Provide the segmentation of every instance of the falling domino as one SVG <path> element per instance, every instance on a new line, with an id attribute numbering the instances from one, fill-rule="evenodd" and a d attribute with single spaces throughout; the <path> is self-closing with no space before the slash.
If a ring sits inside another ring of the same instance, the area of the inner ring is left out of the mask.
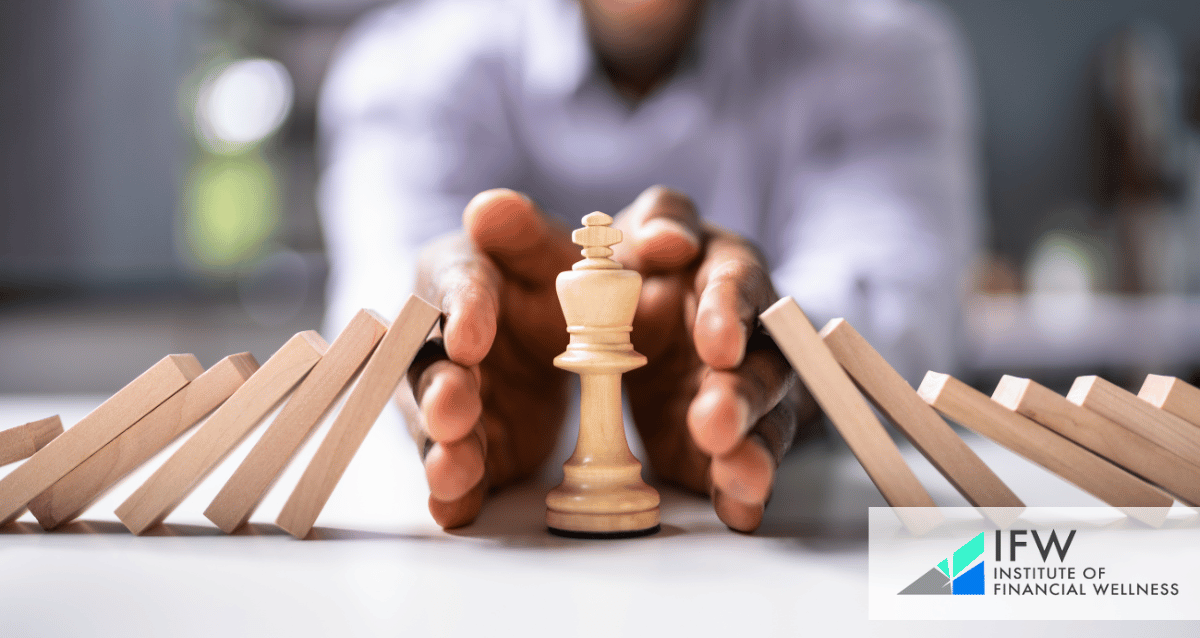
<path id="1" fill-rule="evenodd" d="M 0 526 L 15 520 L 32 500 L 204 371 L 192 354 L 168 355 L 103 403 L 78 423 L 53 440 L 0 481 Z"/>
<path id="2" fill-rule="evenodd" d="M 50 417 L 11 428 L 0 432 L 0 467 L 30 457 L 56 437 L 63 433 L 63 427 L 59 415 Z"/>
<path id="3" fill-rule="evenodd" d="M 198 422 L 202 418 L 220 405 L 255 372 L 259 365 L 250 353 L 240 353 L 221 360 L 67 474 L 29 503 L 29 509 L 44 529 L 54 529 L 76 518 L 111 487 Z"/>
<path id="4" fill-rule="evenodd" d="M 935 504 L 906 463 L 897 447 L 803 312 L 791 297 L 784 297 L 760 315 L 762 322 L 806 386 L 834 425 L 889 505 L 895 508 L 934 508 Z M 916 516 L 903 520 L 910 531 L 920 534 L 941 521 L 931 518 L 933 510 L 925 510 L 930 520 L 919 520 Z M 904 519 L 904 513 L 897 511 L 898 516 Z"/>
<path id="5" fill-rule="evenodd" d="M 438 309 L 413 294 L 381 340 L 363 370 L 359 379 L 277 519 L 277 525 L 297 538 L 306 537 L 350 462 L 397 387 L 419 348 L 441 314 Z"/>
<path id="6" fill-rule="evenodd" d="M 159 523 L 175 509 L 179 504 L 303 377 L 315 364 L 328 346 L 315 331 L 305 331 L 295 335 L 249 378 L 168 460 L 115 511 L 117 517 L 135 534 L 141 534 Z"/>
<path id="7" fill-rule="evenodd" d="M 1076 379 L 1067 396 L 1068 400 L 1075 404 L 1096 412 L 1169 450 L 1195 465 L 1200 465 L 1200 429 L 1179 417 L 1157 408 L 1128 391 L 1096 376 L 1081 376 Z"/>
<path id="8" fill-rule="evenodd" d="M 855 329 L 843 319 L 832 319 L 819 334 L 838 362 L 849 374 L 865 395 L 913 444 L 971 504 L 1002 527 L 1008 527 L 1024 509 L 1024 504 L 1008 487 L 962 440 L 950 427 Z"/>
<path id="9" fill-rule="evenodd" d="M 921 398 L 947 417 L 980 434 L 1054 473 L 1138 520 L 1155 527 L 1162 525 L 1173 500 L 1156 488 L 1047 428 L 1006 408 L 975 389 L 948 375 L 930 371 L 925 377 L 918 391 Z"/>
<path id="10" fill-rule="evenodd" d="M 1195 505 L 1200 502 L 1200 468 L 1187 462 L 1166 449 L 1096 413 L 1072 403 L 1062 396 L 1030 380 L 1005 375 L 1001 380 L 992 398 L 1002 405 L 1045 426 L 1155 484 L 1187 503 Z"/>
<path id="11" fill-rule="evenodd" d="M 245 524 L 273 482 L 367 358 L 387 329 L 387 321 L 370 311 L 364 310 L 358 313 L 297 388 L 284 407 L 205 511 L 205 516 L 225 532 L 230 533 Z"/>
<path id="12" fill-rule="evenodd" d="M 1200 427 L 1200 389 L 1174 377 L 1155 375 L 1148 375 L 1139 392 L 1138 397 L 1160 409 L 1176 416 L 1190 423 L 1195 426 Z"/>

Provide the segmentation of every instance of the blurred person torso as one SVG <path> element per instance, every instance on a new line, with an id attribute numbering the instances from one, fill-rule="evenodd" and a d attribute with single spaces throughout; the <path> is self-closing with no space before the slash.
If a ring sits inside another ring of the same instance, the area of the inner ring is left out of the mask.
<path id="1" fill-rule="evenodd" d="M 464 204 L 481 190 L 505 186 L 525 193 L 570 228 L 593 209 L 615 214 L 651 184 L 669 185 L 693 198 L 705 219 L 754 240 L 764 252 L 781 295 L 793 295 L 817 325 L 834 316 L 847 317 L 912 382 L 928 369 L 953 370 L 960 300 L 966 268 L 977 240 L 976 125 L 969 69 L 961 44 L 944 15 L 931 6 L 905 0 L 709 0 L 672 73 L 637 100 L 618 90 L 599 64 L 580 5 L 576 0 L 439 0 L 408 2 L 373 14 L 351 33 L 330 72 L 320 114 L 325 167 L 319 196 L 332 264 L 327 330 L 336 331 L 362 306 L 393 314 L 411 288 L 418 247 L 433 237 L 458 229 Z"/>

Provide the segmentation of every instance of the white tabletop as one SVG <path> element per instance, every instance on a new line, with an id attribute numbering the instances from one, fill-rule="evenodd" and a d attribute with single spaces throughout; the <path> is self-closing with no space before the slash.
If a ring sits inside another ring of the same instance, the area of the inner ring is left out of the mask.
<path id="1" fill-rule="evenodd" d="M 151 536 L 133 537 L 111 512 L 165 457 L 161 454 L 104 497 L 77 522 L 56 533 L 43 533 L 29 514 L 0 532 L 0 636 L 213 636 L 538 635 L 561 636 L 794 635 L 983 636 L 1144 635 L 1146 623 L 871 622 L 867 620 L 867 507 L 884 504 L 860 467 L 837 443 L 809 445 L 786 459 L 763 526 L 754 536 L 730 532 L 719 522 L 706 500 L 663 487 L 663 532 L 648 538 L 618 541 L 569 540 L 545 533 L 543 499 L 555 473 L 492 499 L 475 525 L 445 533 L 428 517 L 423 472 L 394 408 L 386 409 L 317 521 L 316 540 L 297 541 L 270 525 L 315 449 L 312 440 L 276 485 L 246 530 L 231 537 L 220 533 L 201 513 L 257 437 L 253 434 Z M 1095 499 L 991 443 L 968 435 L 968 442 L 1029 505 L 1100 505 Z M 101 397 L 0 397 L 0 428 L 59 413 L 68 427 L 101 401 Z M 939 504 L 961 506 L 966 503 L 916 451 L 905 446 L 904 454 Z M 1152 635 L 1196 636 L 1197 623 L 1152 623 Z"/>

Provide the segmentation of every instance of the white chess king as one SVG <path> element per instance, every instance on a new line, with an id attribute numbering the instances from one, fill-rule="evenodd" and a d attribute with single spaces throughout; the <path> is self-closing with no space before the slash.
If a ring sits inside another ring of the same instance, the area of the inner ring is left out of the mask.
<path id="1" fill-rule="evenodd" d="M 646 358 L 633 350 L 630 335 L 642 284 L 641 276 L 609 258 L 614 253 L 609 247 L 622 241 L 622 232 L 611 227 L 612 217 L 596 211 L 583 218 L 584 228 L 575 230 L 571 239 L 582 248 L 583 259 L 557 277 L 556 287 L 571 339 L 566 351 L 554 359 L 555 366 L 581 375 L 581 419 L 576 449 L 564 466 L 564 481 L 547 495 L 547 525 L 554 534 L 579 537 L 631 537 L 651 534 L 659 530 L 659 493 L 641 480 L 641 463 L 631 454 L 625 436 L 621 403 L 621 374 L 646 364 Z"/>

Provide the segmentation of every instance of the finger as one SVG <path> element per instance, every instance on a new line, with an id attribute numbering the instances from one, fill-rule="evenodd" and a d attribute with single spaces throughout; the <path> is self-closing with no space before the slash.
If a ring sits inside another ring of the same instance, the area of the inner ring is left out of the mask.
<path id="1" fill-rule="evenodd" d="M 715 511 L 719 519 L 731 529 L 745 533 L 751 533 L 761 525 L 765 508 L 765 503 L 749 504 L 727 497 L 718 489 L 714 487 L 711 495 Z"/>
<path id="2" fill-rule="evenodd" d="M 697 275 L 696 284 L 699 298 L 693 336 L 698 354 L 704 362 L 715 369 L 724 370 L 736 368 L 745 356 L 747 339 L 756 323 L 757 316 L 778 298 L 765 268 L 763 259 L 752 246 L 736 237 L 720 231 L 710 242 L 704 261 Z"/>
<path id="3" fill-rule="evenodd" d="M 434 443 L 429 449 L 425 458 L 425 471 L 430 490 L 431 497 L 441 502 L 452 502 L 463 497 L 483 478 L 485 469 L 484 453 L 479 439 L 472 435 L 458 441 Z"/>
<path id="4" fill-rule="evenodd" d="M 449 235 L 433 242 L 422 253 L 418 270 L 417 293 L 439 305 L 445 317 L 442 332 L 445 350 L 449 358 L 463 365 L 474 365 L 479 363 L 489 351 L 496 334 L 500 292 L 500 274 L 490 260 L 478 252 L 463 235 Z"/>
<path id="5" fill-rule="evenodd" d="M 481 509 L 487 490 L 487 481 L 481 481 L 461 497 L 451 501 L 440 501 L 431 495 L 428 501 L 428 506 L 431 514 L 437 524 L 446 529 L 461 527 L 470 523 L 476 518 Z"/>
<path id="6" fill-rule="evenodd" d="M 424 445 L 427 438 L 436 441 L 454 441 L 462 438 L 478 423 L 482 409 L 481 374 L 479 366 L 464 367 L 448 359 L 443 339 L 435 337 L 423 344 L 410 364 L 403 387 L 397 389 L 396 399 L 408 423 L 410 431 L 419 445 Z M 402 392 L 405 387 L 412 390 Z"/>
<path id="7" fill-rule="evenodd" d="M 480 420 L 482 408 L 479 368 L 468 369 L 448 360 L 435 338 L 422 346 L 409 370 L 407 380 L 416 409 L 407 409 L 409 425 L 421 452 L 431 493 L 438 501 L 449 502 L 461 498 L 484 475 L 486 448 Z M 478 436 L 467 436 L 474 430 Z"/>
<path id="8" fill-rule="evenodd" d="M 519 193 L 506 189 L 493 189 L 479 194 L 468 203 L 463 215 L 463 227 L 472 244 L 493 260 L 504 273 L 528 285 L 546 285 L 554 282 L 558 274 L 580 258 L 579 248 L 572 244 L 566 228 L 546 218 L 530 199 Z"/>
<path id="9" fill-rule="evenodd" d="M 430 365 L 419 378 L 415 392 L 422 416 L 421 422 L 428 437 L 436 442 L 448 442 L 457 441 L 467 436 L 478 421 L 482 412 L 482 405 L 477 366 L 473 371 L 446 359 Z"/>
<path id="10" fill-rule="evenodd" d="M 803 393 L 796 383 L 781 402 L 760 419 L 748 436 L 729 453 L 713 458 L 710 468 L 714 508 L 720 519 L 733 529 L 745 532 L 753 531 L 761 522 L 766 501 L 769 499 L 777 467 L 796 436 L 799 395 Z"/>
<path id="11" fill-rule="evenodd" d="M 683 193 L 661 186 L 654 186 L 641 193 L 635 201 L 617 215 L 614 225 L 624 233 L 623 241 L 613 247 L 614 257 L 628 268 L 644 273 L 682 268 L 694 261 L 700 253 L 704 231 L 699 215 L 692 201 Z"/>
<path id="12" fill-rule="evenodd" d="M 795 382 L 796 376 L 774 344 L 757 332 L 743 364 L 733 371 L 712 370 L 702 379 L 700 388 L 689 407 L 687 418 L 688 429 L 697 446 L 706 453 L 715 456 L 727 455 L 742 441 L 751 428 L 780 403 Z"/>
<path id="13" fill-rule="evenodd" d="M 713 486 L 726 496 L 744 504 L 760 504 L 765 502 L 773 483 L 776 465 L 774 458 L 759 437 L 749 437 L 728 454 L 713 458 L 710 471 Z"/>

